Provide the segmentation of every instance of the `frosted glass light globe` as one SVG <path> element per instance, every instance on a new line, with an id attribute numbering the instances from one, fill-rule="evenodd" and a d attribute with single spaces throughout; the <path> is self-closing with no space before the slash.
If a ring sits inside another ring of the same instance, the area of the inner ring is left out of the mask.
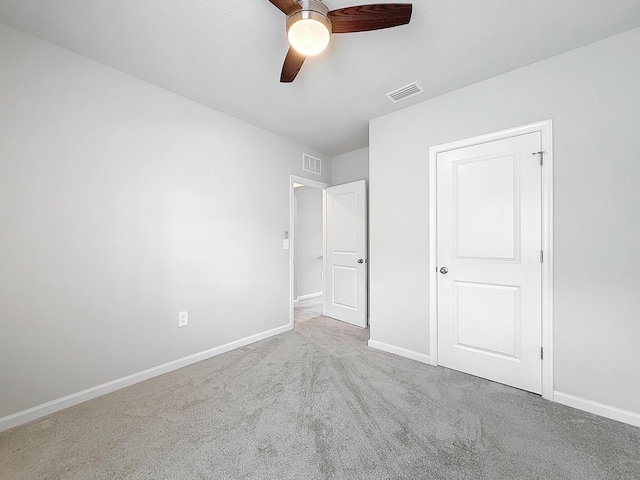
<path id="1" fill-rule="evenodd" d="M 330 33 L 326 25 L 315 19 L 308 18 L 298 20 L 289 27 L 287 34 L 290 45 L 297 51 L 302 54 L 307 56 L 311 56 L 321 53 L 327 46 L 330 39 Z"/>

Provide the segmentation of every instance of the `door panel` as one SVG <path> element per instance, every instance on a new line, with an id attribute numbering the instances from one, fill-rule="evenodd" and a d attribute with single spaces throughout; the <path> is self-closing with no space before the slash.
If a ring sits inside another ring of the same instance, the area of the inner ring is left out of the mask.
<path id="1" fill-rule="evenodd" d="M 456 253 L 458 258 L 490 258 L 515 259 L 517 240 L 516 227 L 519 223 L 516 199 L 519 194 L 516 167 L 516 157 L 512 154 L 503 156 L 475 159 L 468 162 L 458 162 L 454 164 L 453 194 L 455 203 L 453 208 L 455 229 Z M 493 225 L 493 229 L 487 229 L 486 225 Z"/>
<path id="2" fill-rule="evenodd" d="M 333 270 L 333 302 L 335 305 L 354 309 L 358 308 L 358 276 L 357 267 L 350 267 L 334 265 Z"/>
<path id="3" fill-rule="evenodd" d="M 357 254 L 357 244 L 358 240 L 357 223 L 354 217 L 358 210 L 356 191 L 348 191 L 344 193 L 338 193 L 334 191 L 331 196 L 332 204 L 332 219 L 334 228 L 332 229 L 333 251 L 338 254 Z"/>
<path id="4" fill-rule="evenodd" d="M 326 258 L 325 315 L 363 327 L 367 327 L 367 308 L 366 217 L 366 199 L 365 182 L 364 180 L 326 188 Z"/>
<path id="5" fill-rule="evenodd" d="M 537 156 L 532 154 L 541 150 L 541 134 L 537 132 L 440 153 L 437 158 L 437 235 L 438 269 L 445 267 L 447 272 L 438 274 L 438 364 L 537 393 L 541 393 L 541 267 L 540 260 L 541 238 L 541 170 Z"/>
<path id="6" fill-rule="evenodd" d="M 454 282 L 454 299 L 455 345 L 480 352 L 487 352 L 512 358 L 518 358 L 519 348 L 520 319 L 519 310 L 519 287 L 499 285 L 465 283 L 466 282 Z"/>

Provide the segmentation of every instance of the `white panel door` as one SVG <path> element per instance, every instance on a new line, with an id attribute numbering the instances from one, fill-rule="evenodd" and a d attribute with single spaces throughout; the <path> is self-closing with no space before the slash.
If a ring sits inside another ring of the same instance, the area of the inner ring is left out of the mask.
<path id="1" fill-rule="evenodd" d="M 538 153 L 541 149 L 541 135 L 536 132 L 440 153 L 436 159 L 437 170 L 438 364 L 536 393 L 541 393 L 541 202 L 541 168 Z"/>
<path id="2" fill-rule="evenodd" d="M 367 264 L 366 249 L 367 245 L 366 230 L 366 197 L 365 180 L 326 188 L 326 235 L 325 294 L 324 303 L 325 315 L 362 327 L 367 327 Z"/>

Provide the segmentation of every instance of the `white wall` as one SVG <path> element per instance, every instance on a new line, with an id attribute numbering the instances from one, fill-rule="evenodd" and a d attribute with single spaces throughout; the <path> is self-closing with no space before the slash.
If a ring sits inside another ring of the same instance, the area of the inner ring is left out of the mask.
<path id="1" fill-rule="evenodd" d="M 436 98 L 370 122 L 371 339 L 422 354 L 429 354 L 428 312 L 429 270 L 434 267 L 428 260 L 428 150 L 431 146 L 547 119 L 554 121 L 555 185 L 555 303 L 554 314 L 555 356 L 555 390 L 632 412 L 640 412 L 640 352 L 636 346 L 640 337 L 640 230 L 638 208 L 640 204 L 640 28 Z"/>
<path id="2" fill-rule="evenodd" d="M 295 188 L 294 192 L 296 199 L 295 250 L 295 279 L 296 297 L 319 293 L 323 292 L 323 281 L 322 277 L 323 267 L 323 225 L 322 202 L 322 189 L 306 186 Z"/>
<path id="3" fill-rule="evenodd" d="M 300 156 L 304 151 L 325 159 L 322 181 L 331 182 L 330 158 L 309 149 L 0 24 L 0 305 L 3 326 L 0 335 L 0 417 L 169 361 L 289 324 L 288 252 L 282 249 L 283 232 L 289 228 L 289 174 L 303 175 Z M 177 312 L 189 309 L 190 326 L 177 329 Z"/>
<path id="4" fill-rule="evenodd" d="M 338 185 L 363 179 L 368 180 L 369 176 L 369 148 L 365 148 L 349 152 L 333 157 L 332 164 L 332 185 Z"/>

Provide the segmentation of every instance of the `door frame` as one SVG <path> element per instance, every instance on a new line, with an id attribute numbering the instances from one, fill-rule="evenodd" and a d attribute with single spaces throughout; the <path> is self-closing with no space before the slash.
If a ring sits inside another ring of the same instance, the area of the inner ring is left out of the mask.
<path id="1" fill-rule="evenodd" d="M 544 353 L 542 360 L 542 398 L 554 401 L 553 360 L 553 164 L 552 119 L 543 121 L 435 146 L 429 147 L 429 280 L 430 284 L 429 295 L 429 356 L 431 365 L 438 366 L 438 358 L 437 259 L 437 191 L 436 162 L 438 153 L 540 131 L 543 155 L 542 176 L 542 243 L 543 256 L 541 280 L 542 322 L 542 346 Z"/>
<path id="2" fill-rule="evenodd" d="M 289 302 L 290 329 L 294 329 L 295 280 L 294 254 L 295 238 L 295 210 L 294 205 L 295 201 L 294 184 L 301 184 L 305 186 L 321 189 L 323 197 L 322 206 L 323 238 L 323 273 L 324 271 L 324 261 L 326 244 L 325 233 L 326 223 L 325 200 L 325 189 L 332 185 L 296 175 L 290 175 L 289 184 L 289 292 L 290 290 Z"/>

